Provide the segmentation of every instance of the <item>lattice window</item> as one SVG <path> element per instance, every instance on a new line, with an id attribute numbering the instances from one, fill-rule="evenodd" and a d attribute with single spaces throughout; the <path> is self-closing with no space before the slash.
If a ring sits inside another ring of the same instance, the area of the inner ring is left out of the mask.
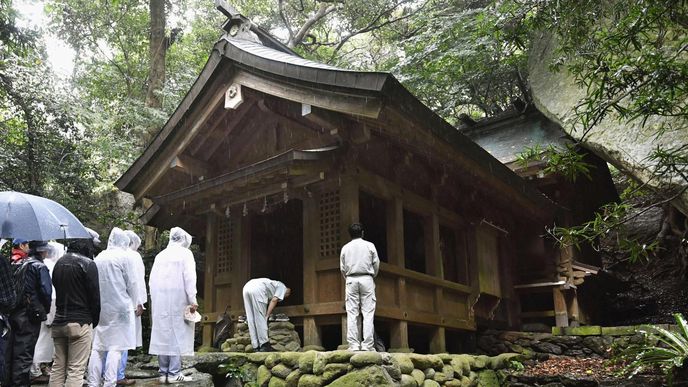
<path id="1" fill-rule="evenodd" d="M 321 193 L 319 205 L 320 219 L 320 257 L 325 258 L 338 257 L 340 245 L 340 203 L 339 190 Z"/>
<path id="2" fill-rule="evenodd" d="M 232 260 L 234 228 L 231 219 L 220 219 L 218 226 L 218 235 L 217 258 L 216 274 L 227 273 L 232 272 Z"/>

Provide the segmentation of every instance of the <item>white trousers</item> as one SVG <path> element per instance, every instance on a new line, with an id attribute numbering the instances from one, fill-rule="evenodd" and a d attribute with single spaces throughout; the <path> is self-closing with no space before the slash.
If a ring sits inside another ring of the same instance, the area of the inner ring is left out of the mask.
<path id="1" fill-rule="evenodd" d="M 376 306 L 375 285 L 373 277 L 368 275 L 361 276 L 352 276 L 346 277 L 345 300 L 347 315 L 347 341 L 349 345 L 349 350 L 356 351 L 360 350 L 367 351 L 374 351 L 374 327 L 373 320 Z M 363 318 L 363 339 L 361 342 L 358 321 L 359 313 Z"/>
<path id="2" fill-rule="evenodd" d="M 262 345 L 269 342 L 268 334 L 267 313 L 267 304 L 257 300 L 253 292 L 261 290 L 245 286 L 243 289 L 243 297 L 246 316 L 246 322 L 248 326 L 251 340 L 252 347 L 256 350 Z"/>
<path id="3" fill-rule="evenodd" d="M 118 371 L 122 354 L 123 351 L 101 351 L 93 350 L 92 349 L 88 367 L 88 378 L 87 382 L 89 387 L 99 387 L 101 384 L 101 375 L 103 375 L 103 387 L 112 387 L 116 386 Z M 105 361 L 105 373 L 102 369 L 104 359 Z"/>

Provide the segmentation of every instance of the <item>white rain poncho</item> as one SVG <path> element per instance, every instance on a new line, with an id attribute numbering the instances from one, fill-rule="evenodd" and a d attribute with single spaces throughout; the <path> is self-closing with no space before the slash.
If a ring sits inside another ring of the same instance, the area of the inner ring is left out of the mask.
<path id="1" fill-rule="evenodd" d="M 135 270 L 137 286 L 137 298 L 133 304 L 135 310 L 137 305 L 140 305 L 144 306 L 147 302 L 147 292 L 145 280 L 145 267 L 141 256 L 137 251 L 141 244 L 141 239 L 134 231 L 126 230 L 125 232 L 129 239 L 129 248 L 130 258 Z M 142 333 L 141 316 L 137 316 L 135 319 L 136 331 L 136 347 L 142 347 Z"/>
<path id="2" fill-rule="evenodd" d="M 93 350 L 100 351 L 116 351 L 134 349 L 136 344 L 133 302 L 137 296 L 137 287 L 134 267 L 131 263 L 130 254 L 128 250 L 129 240 L 124 231 L 115 227 L 110 234 L 107 249 L 98 254 L 94 261 L 98 269 L 100 292 L 101 309 L 99 323 L 94 331 Z"/>
<path id="3" fill-rule="evenodd" d="M 52 298 L 50 310 L 47 314 L 47 320 L 42 322 L 40 332 L 35 347 L 33 359 L 33 363 L 48 363 L 53 361 L 54 347 L 49 326 L 52 322 L 55 316 L 56 308 L 56 292 L 53 286 L 52 293 Z M 64 245 L 56 242 L 48 242 L 48 253 L 43 262 L 47 267 L 49 271 L 51 279 L 54 266 L 60 258 L 64 255 L 65 251 Z"/>
<path id="4" fill-rule="evenodd" d="M 196 278 L 195 263 L 193 255 L 189 248 L 191 241 L 191 236 L 182 229 L 175 227 L 170 230 L 170 240 L 168 246 L 156 256 L 150 275 L 149 287 L 150 287 L 152 315 L 152 327 L 149 353 L 159 355 L 181 356 L 193 355 L 194 331 L 194 323 L 186 322 L 184 318 L 184 311 L 187 306 L 197 304 L 196 295 Z"/>

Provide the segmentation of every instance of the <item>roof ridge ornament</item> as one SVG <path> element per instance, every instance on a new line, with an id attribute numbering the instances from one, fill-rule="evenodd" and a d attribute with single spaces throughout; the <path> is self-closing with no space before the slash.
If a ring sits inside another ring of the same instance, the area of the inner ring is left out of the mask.
<path id="1" fill-rule="evenodd" d="M 226 31 L 225 37 L 232 39 L 240 39 L 257 43 L 264 46 L 295 56 L 300 57 L 298 54 L 277 39 L 268 32 L 264 30 L 254 23 L 248 18 L 244 16 L 233 6 L 226 0 L 214 0 L 216 9 L 218 10 L 228 18 L 221 27 Z"/>
<path id="2" fill-rule="evenodd" d="M 263 45 L 263 43 L 257 35 L 257 34 L 252 31 L 252 24 L 251 20 L 242 15 L 230 4 L 225 0 L 215 0 L 215 5 L 216 9 L 223 13 L 228 18 L 225 22 L 222 27 L 227 33 L 229 37 L 251 41 Z"/>

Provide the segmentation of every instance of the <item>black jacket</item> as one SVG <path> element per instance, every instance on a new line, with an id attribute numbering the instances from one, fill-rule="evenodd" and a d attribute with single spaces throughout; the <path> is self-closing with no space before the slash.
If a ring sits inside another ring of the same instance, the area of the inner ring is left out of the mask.
<path id="1" fill-rule="evenodd" d="M 25 261 L 28 265 L 25 276 L 25 285 L 24 287 L 25 297 L 38 300 L 43 307 L 46 314 L 50 309 L 52 298 L 52 285 L 49 270 L 42 260 L 35 256 L 31 256 Z"/>
<path id="2" fill-rule="evenodd" d="M 56 314 L 52 324 L 56 326 L 65 325 L 69 323 L 91 324 L 95 327 L 99 323 L 100 307 L 100 298 L 98 273 L 96 265 L 93 261 L 75 252 L 67 252 L 56 264 L 53 270 L 53 285 L 56 291 Z"/>

